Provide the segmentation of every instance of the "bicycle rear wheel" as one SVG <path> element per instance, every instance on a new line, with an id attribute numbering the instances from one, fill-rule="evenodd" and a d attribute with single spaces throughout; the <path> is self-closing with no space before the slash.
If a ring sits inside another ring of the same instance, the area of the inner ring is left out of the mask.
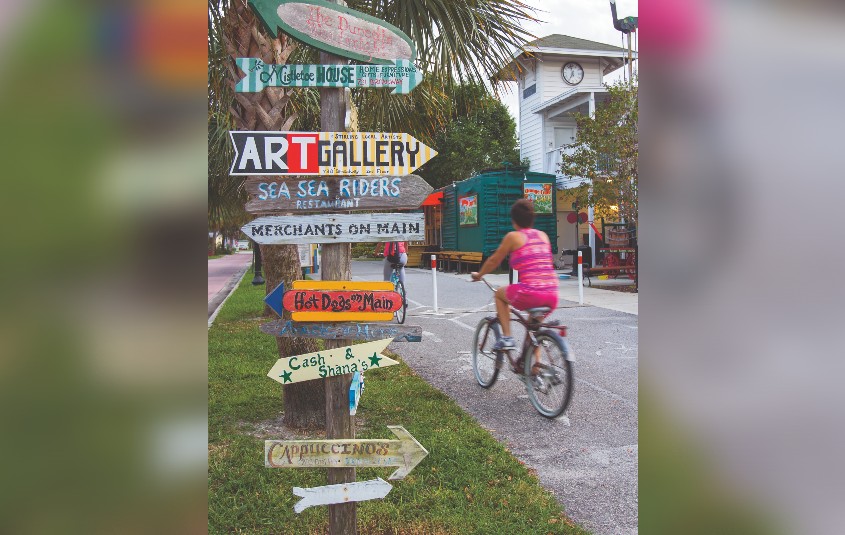
<path id="1" fill-rule="evenodd" d="M 548 418 L 556 418 L 566 411 L 571 399 L 573 379 L 572 363 L 566 358 L 570 351 L 567 343 L 562 339 L 554 335 L 540 332 L 536 336 L 539 352 L 539 360 L 536 350 L 529 350 L 529 354 L 525 360 L 525 372 L 527 393 L 532 404 L 539 413 Z"/>
<path id="2" fill-rule="evenodd" d="M 472 357 L 474 374 L 478 384 L 484 388 L 489 388 L 496 382 L 503 357 L 502 353 L 495 353 L 492 348 L 499 336 L 499 325 L 496 319 L 485 318 L 479 322 L 474 335 L 473 342 Z"/>
<path id="3" fill-rule="evenodd" d="M 399 324 L 403 324 L 405 320 L 407 308 L 407 302 L 404 284 L 399 280 L 397 279 L 394 284 L 394 288 L 396 292 L 400 294 L 402 301 L 400 309 L 395 312 L 394 315 L 396 319 Z"/>

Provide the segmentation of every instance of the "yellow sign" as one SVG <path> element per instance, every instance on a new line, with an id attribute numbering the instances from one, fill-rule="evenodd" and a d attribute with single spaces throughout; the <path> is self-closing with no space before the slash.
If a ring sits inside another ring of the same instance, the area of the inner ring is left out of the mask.
<path id="1" fill-rule="evenodd" d="M 398 364 L 398 362 L 380 354 L 392 341 L 392 337 L 381 340 L 360 344 L 278 359 L 267 375 L 274 380 L 284 384 L 293 383 L 341 375 L 352 374 L 374 368 L 380 368 Z"/>

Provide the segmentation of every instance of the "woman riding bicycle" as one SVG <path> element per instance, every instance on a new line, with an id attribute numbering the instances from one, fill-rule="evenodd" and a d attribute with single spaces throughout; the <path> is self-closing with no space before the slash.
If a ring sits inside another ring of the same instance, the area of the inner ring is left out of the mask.
<path id="1" fill-rule="evenodd" d="M 519 282 L 499 289 L 495 292 L 497 313 L 502 329 L 502 336 L 494 346 L 494 350 L 508 350 L 517 348 L 511 334 L 509 304 L 520 310 L 541 307 L 556 308 L 558 301 L 558 278 L 553 266 L 553 256 L 549 238 L 545 233 L 533 228 L 535 216 L 532 202 L 526 199 L 521 199 L 514 203 L 510 211 L 511 220 L 515 231 L 507 234 L 496 251 L 483 265 L 479 271 L 471 274 L 473 280 L 478 281 L 485 275 L 496 269 L 506 256 L 510 255 L 509 266 L 519 272 Z"/>
<path id="2" fill-rule="evenodd" d="M 390 281 L 393 269 L 393 264 L 400 264 L 399 274 L 399 278 L 403 285 L 405 284 L 405 266 L 407 262 L 407 254 L 405 242 L 386 242 L 381 253 L 384 257 L 383 270 L 384 281 Z M 378 245 L 377 250 L 378 253 Z"/>

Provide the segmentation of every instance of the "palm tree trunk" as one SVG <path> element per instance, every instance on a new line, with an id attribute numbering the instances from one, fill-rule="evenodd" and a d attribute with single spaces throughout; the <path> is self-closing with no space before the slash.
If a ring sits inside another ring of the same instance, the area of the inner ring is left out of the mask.
<path id="1" fill-rule="evenodd" d="M 323 427 L 325 423 L 325 382 L 321 380 L 283 385 L 284 413 L 284 424 L 296 428 L 310 428 Z M 277 287 L 280 282 L 284 282 L 286 288 L 290 287 L 292 282 L 302 278 L 298 252 L 296 245 L 260 245 L 260 252 L 262 256 L 267 289 L 271 290 Z M 279 357 L 288 357 L 316 351 L 315 339 L 276 337 Z M 273 312 L 265 305 L 264 316 L 274 316 Z M 285 319 L 290 319 L 289 313 L 285 312 Z"/>
<path id="2" fill-rule="evenodd" d="M 230 6 L 225 17 L 224 40 L 228 53 L 233 57 L 248 57 L 259 58 L 266 63 L 283 64 L 296 47 L 296 43 L 283 36 L 274 38 L 266 35 L 256 17 L 244 0 L 234 0 Z M 258 93 L 234 93 L 234 99 L 230 111 L 238 130 L 286 130 L 290 128 L 297 116 L 286 109 L 290 96 L 284 87 L 269 87 Z M 323 427 L 325 423 L 325 392 L 323 380 L 283 385 L 284 422 L 287 426 L 296 428 Z M 289 288 L 293 281 L 301 278 L 301 269 L 296 245 L 278 245 L 274 246 L 261 246 L 262 261 L 266 280 L 266 289 L 271 292 L 281 281 Z M 315 339 L 276 337 L 278 352 L 281 359 L 318 350 Z M 229 64 L 230 82 L 232 87 L 242 75 L 232 60 Z M 264 315 L 268 316 L 273 313 L 265 306 Z"/>

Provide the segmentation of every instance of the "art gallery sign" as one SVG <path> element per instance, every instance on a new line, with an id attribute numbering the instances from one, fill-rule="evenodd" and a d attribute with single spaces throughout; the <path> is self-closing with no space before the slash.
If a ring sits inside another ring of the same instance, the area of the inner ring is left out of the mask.
<path id="1" fill-rule="evenodd" d="M 406 133 L 358 132 L 229 131 L 236 155 L 229 174 L 235 176 L 262 175 L 362 175 L 378 176 L 385 175 L 408 175 L 435 156 L 438 152 Z"/>

